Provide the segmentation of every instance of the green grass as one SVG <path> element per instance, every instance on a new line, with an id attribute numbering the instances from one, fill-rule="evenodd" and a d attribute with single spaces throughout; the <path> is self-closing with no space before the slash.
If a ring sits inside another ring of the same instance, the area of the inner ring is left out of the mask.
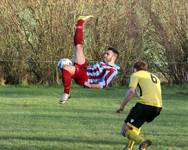
<path id="1" fill-rule="evenodd" d="M 125 109 L 125 111 L 121 114 L 116 114 L 115 111 L 121 101 L 123 96 L 126 91 L 126 87 L 116 88 L 110 88 L 103 90 L 98 90 L 84 89 L 77 86 L 74 86 L 72 90 L 72 97 L 69 102 L 64 105 L 58 104 L 58 98 L 62 91 L 63 87 L 54 87 L 30 86 L 26 87 L 18 86 L 2 86 L 0 89 L 0 150 L 122 150 L 128 139 L 122 137 L 119 133 L 123 121 L 131 107 L 135 104 L 137 98 L 135 97 Z M 188 85 L 183 86 L 163 87 L 163 98 L 164 108 L 160 116 L 153 122 L 149 124 L 145 124 L 142 129 L 142 135 L 152 140 L 153 144 L 150 149 L 153 150 L 188 150 Z M 137 144 L 134 150 L 138 149 Z"/>

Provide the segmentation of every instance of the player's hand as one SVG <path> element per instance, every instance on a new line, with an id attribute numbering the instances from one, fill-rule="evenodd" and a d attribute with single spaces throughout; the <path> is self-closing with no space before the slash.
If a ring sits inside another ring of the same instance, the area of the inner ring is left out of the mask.
<path id="1" fill-rule="evenodd" d="M 119 107 L 116 111 L 116 113 L 121 113 L 124 109 L 125 108 Z"/>
<path id="2" fill-rule="evenodd" d="M 90 83 L 86 81 L 84 84 L 85 87 L 91 88 L 91 84 Z"/>

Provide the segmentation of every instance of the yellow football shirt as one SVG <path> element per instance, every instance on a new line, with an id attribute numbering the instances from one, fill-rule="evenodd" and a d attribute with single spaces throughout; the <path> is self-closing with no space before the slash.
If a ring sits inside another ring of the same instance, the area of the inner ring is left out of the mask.
<path id="1" fill-rule="evenodd" d="M 139 102 L 143 104 L 158 107 L 162 107 L 161 87 L 159 78 L 153 74 L 147 71 L 145 71 L 141 70 L 136 72 L 131 75 L 130 80 L 129 87 L 136 88 L 134 89 L 139 88 L 140 92 L 140 98 Z"/>

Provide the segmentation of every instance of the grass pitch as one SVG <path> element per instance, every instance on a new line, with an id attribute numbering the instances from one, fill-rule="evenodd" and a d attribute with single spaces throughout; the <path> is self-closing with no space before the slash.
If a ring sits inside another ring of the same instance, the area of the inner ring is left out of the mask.
<path id="1" fill-rule="evenodd" d="M 58 98 L 62 92 L 63 88 L 61 87 L 40 87 L 30 86 L 26 87 L 18 86 L 1 86 L 0 91 L 0 150 L 122 150 L 128 139 L 123 138 L 119 133 L 121 127 L 124 119 L 132 106 L 136 103 L 136 96 L 128 105 L 122 114 L 116 114 L 115 111 L 126 91 L 126 87 L 114 88 L 114 87 L 103 90 L 98 90 L 84 89 L 77 86 L 73 86 L 71 93 L 72 97 L 69 102 L 64 105 L 58 104 Z M 160 116 L 153 122 L 149 124 L 145 124 L 142 129 L 141 134 L 146 137 L 152 140 L 153 144 L 150 149 L 153 150 L 188 150 L 188 85 L 183 86 L 163 87 L 163 103 L 164 107 Z M 135 150 L 139 148 L 135 145 Z"/>

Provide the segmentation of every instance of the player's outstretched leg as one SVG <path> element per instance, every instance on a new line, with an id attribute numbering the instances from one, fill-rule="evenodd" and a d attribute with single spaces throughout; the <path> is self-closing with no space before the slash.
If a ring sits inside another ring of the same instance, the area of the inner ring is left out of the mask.
<path id="1" fill-rule="evenodd" d="M 91 16 L 80 16 L 77 21 L 76 24 L 76 28 L 74 38 L 74 43 L 76 48 L 75 54 L 75 58 L 74 62 L 80 64 L 84 64 L 85 62 L 85 57 L 83 51 L 83 31 L 84 25 L 87 21 L 90 18 L 94 16 L 89 15 Z M 62 70 L 62 77 L 64 88 L 64 93 L 61 97 L 59 101 L 59 102 L 63 104 L 63 103 L 67 102 L 67 101 L 70 97 L 70 89 L 72 77 L 74 76 L 75 70 L 75 66 L 64 66 Z"/>
<path id="2" fill-rule="evenodd" d="M 91 18 L 94 16 L 90 15 L 88 16 L 80 16 L 77 21 L 75 27 L 76 27 L 75 32 L 74 38 L 75 52 L 75 63 L 80 64 L 84 64 L 85 62 L 85 56 L 83 50 L 83 32 L 85 23 Z"/>
<path id="3" fill-rule="evenodd" d="M 94 17 L 93 15 L 89 15 L 87 16 L 79 16 L 77 20 L 77 21 L 82 20 L 86 22 L 87 20 Z"/>

